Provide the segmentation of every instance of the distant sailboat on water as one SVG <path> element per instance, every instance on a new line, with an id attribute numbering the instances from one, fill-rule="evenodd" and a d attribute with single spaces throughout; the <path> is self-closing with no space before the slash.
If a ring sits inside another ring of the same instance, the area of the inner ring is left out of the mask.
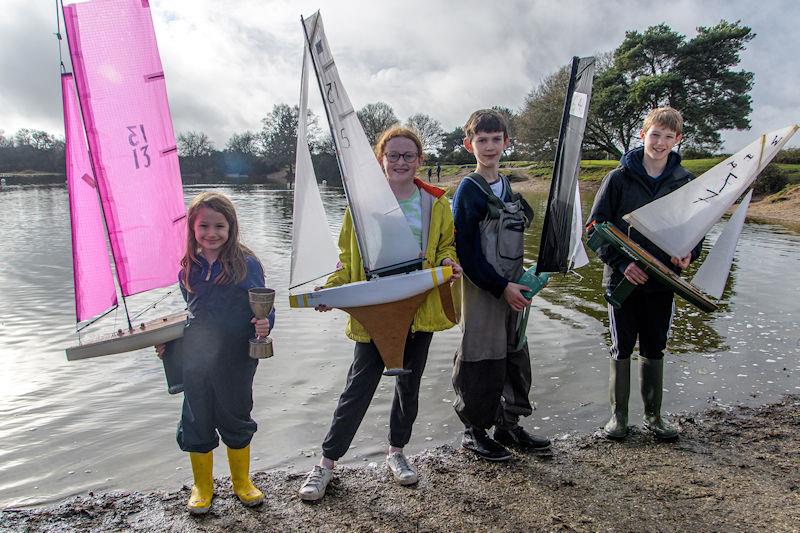
<path id="1" fill-rule="evenodd" d="M 711 228 L 741 196 L 745 196 L 736 212 L 729 220 L 691 283 L 678 276 L 627 238 L 620 230 L 609 223 L 596 224 L 589 245 L 595 249 L 603 243 L 608 242 L 633 259 L 649 273 L 674 289 L 678 295 L 705 311 L 712 311 L 718 307 L 714 299 L 721 298 L 752 193 L 747 191 L 759 175 L 798 129 L 798 125 L 792 125 L 759 136 L 755 141 L 682 187 L 628 214 L 623 217 L 631 226 L 672 257 L 686 257 Z M 618 287 L 605 295 L 612 305 L 619 306 L 634 287 L 624 279 Z"/>
<path id="2" fill-rule="evenodd" d="M 124 302 L 127 296 L 175 284 L 186 235 L 186 217 L 177 152 L 167 98 L 165 83 L 148 2 L 140 0 L 96 0 L 63 6 L 63 14 L 74 74 L 63 72 L 61 78 L 66 140 L 67 176 L 72 233 L 76 315 L 79 324 L 109 312 L 117 307 L 115 279 Z M 103 338 L 82 341 L 66 350 L 67 358 L 73 360 L 131 351 L 181 337 L 187 313 L 179 312 L 150 322 L 133 325 L 125 305 L 127 326 Z M 106 237 L 110 243 L 114 267 L 113 273 L 110 265 Z"/>
<path id="3" fill-rule="evenodd" d="M 449 281 L 453 273 L 450 265 L 422 269 L 422 253 L 374 155 L 362 126 L 343 86 L 324 31 L 321 17 L 318 12 L 301 21 L 306 40 L 303 65 L 297 143 L 291 274 L 290 288 L 295 288 L 331 273 L 336 269 L 338 254 L 326 220 L 306 140 L 308 73 L 307 58 L 313 65 L 335 146 L 342 179 L 366 274 L 367 280 L 312 292 L 290 294 L 290 307 L 313 307 L 324 305 L 345 310 L 366 328 L 381 353 L 388 375 L 407 373 L 403 368 L 403 354 L 405 339 L 415 312 L 430 291 L 439 286 L 443 298 L 449 298 Z"/>

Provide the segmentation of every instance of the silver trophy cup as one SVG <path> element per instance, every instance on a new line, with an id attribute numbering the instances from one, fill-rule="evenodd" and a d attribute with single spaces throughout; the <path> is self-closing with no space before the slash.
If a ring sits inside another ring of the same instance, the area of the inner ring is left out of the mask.
<path id="1" fill-rule="evenodd" d="M 275 297 L 275 290 L 267 288 L 252 288 L 248 290 L 249 302 L 252 311 L 257 319 L 263 319 L 267 318 L 273 308 Z M 268 358 L 273 356 L 273 350 L 272 339 L 268 337 L 259 337 L 257 336 L 249 340 L 249 357 L 256 359 Z"/>

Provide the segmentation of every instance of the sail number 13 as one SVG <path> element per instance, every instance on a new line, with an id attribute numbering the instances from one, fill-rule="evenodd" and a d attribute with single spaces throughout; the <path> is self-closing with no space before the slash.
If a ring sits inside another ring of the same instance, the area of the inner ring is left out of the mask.
<path id="1" fill-rule="evenodd" d="M 132 152 L 134 163 L 136 169 L 145 168 L 149 167 L 151 163 L 150 155 L 147 153 L 148 143 L 145 130 L 142 124 L 127 127 L 128 133 L 128 143 L 132 148 Z"/>

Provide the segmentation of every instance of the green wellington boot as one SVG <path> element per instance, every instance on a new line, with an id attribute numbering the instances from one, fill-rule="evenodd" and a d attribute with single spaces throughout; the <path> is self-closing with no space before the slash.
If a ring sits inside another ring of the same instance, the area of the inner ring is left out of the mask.
<path id="1" fill-rule="evenodd" d="M 249 476 L 250 458 L 250 445 L 240 449 L 227 448 L 227 451 L 233 488 L 235 494 L 244 505 L 249 507 L 261 504 L 264 500 L 264 494 L 257 488 L 253 484 Z"/>
<path id="2" fill-rule="evenodd" d="M 204 453 L 190 452 L 190 457 L 194 480 L 190 498 L 187 504 L 187 510 L 192 514 L 206 514 L 210 509 L 213 496 L 213 452 Z"/>
<path id="3" fill-rule="evenodd" d="M 603 429 L 603 433 L 606 438 L 615 439 L 623 439 L 627 436 L 628 430 L 628 406 L 630 391 L 630 358 L 617 360 L 613 358 L 610 360 L 609 391 L 611 415 L 610 419 Z"/>
<path id="4" fill-rule="evenodd" d="M 644 427 L 653 433 L 656 438 L 664 440 L 671 440 L 678 437 L 678 430 L 663 420 L 660 413 L 662 400 L 663 386 L 663 359 L 650 359 L 640 356 L 640 383 L 641 393 L 644 405 Z"/>

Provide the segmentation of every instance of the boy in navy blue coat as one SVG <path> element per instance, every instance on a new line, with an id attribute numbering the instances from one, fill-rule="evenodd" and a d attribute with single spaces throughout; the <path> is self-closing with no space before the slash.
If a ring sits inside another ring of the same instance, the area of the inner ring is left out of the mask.
<path id="1" fill-rule="evenodd" d="M 479 110 L 472 114 L 464 128 L 464 146 L 477 160 L 476 171 L 462 179 L 453 200 L 456 249 L 463 270 L 461 318 L 463 337 L 454 361 L 453 382 L 456 398 L 454 409 L 466 427 L 461 446 L 490 461 L 507 461 L 512 456 L 505 446 L 512 445 L 526 451 L 544 451 L 551 445 L 548 439 L 530 434 L 518 424 L 519 418 L 533 413 L 529 395 L 531 384 L 531 366 L 527 343 L 517 350 L 516 315 L 531 303 L 522 293 L 528 288 L 515 282 L 523 274 L 524 230 L 531 222 L 533 214 L 526 202 L 511 190 L 508 180 L 498 174 L 499 161 L 504 149 L 509 145 L 508 128 L 502 115 L 492 110 Z M 493 439 L 486 433 L 493 425 L 495 429 Z"/>
<path id="2" fill-rule="evenodd" d="M 644 406 L 644 426 L 658 438 L 668 440 L 677 438 L 678 431 L 661 418 L 663 375 L 663 356 L 674 312 L 673 291 L 666 286 L 648 278 L 647 274 L 628 257 L 605 244 L 597 251 L 604 264 L 603 287 L 613 288 L 624 278 L 637 286 L 618 309 L 608 307 L 612 342 L 609 383 L 611 416 L 603 431 L 607 438 L 622 439 L 628 434 L 628 403 L 630 388 L 630 358 L 638 337 L 639 345 L 640 386 Z M 611 222 L 624 232 L 631 231 L 629 237 L 677 273 L 686 268 L 700 253 L 702 242 L 685 258 L 671 258 L 628 224 L 622 217 L 638 208 L 672 192 L 690 181 L 694 177 L 680 165 L 681 156 L 671 150 L 681 139 L 683 121 L 680 112 L 668 107 L 653 109 L 647 116 L 640 134 L 645 146 L 631 150 L 624 155 L 619 166 L 605 177 L 598 191 L 588 223 Z"/>

